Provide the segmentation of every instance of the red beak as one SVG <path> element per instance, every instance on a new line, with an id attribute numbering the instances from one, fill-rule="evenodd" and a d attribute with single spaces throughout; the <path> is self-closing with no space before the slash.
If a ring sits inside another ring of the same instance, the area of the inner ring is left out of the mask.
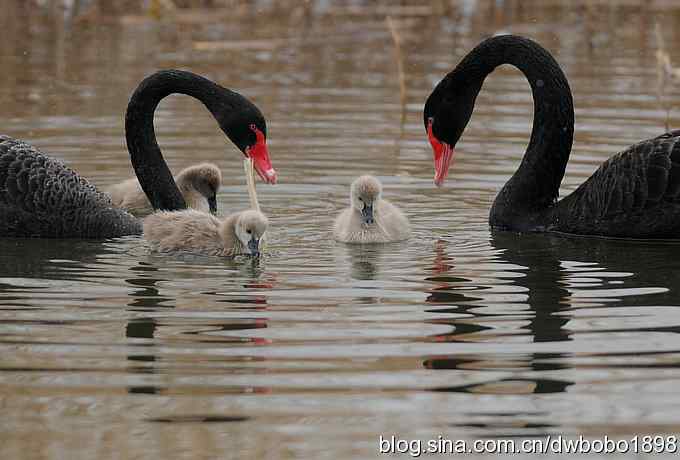
<path id="1" fill-rule="evenodd" d="M 254 168 L 264 183 L 275 184 L 277 180 L 277 174 L 271 164 L 264 134 L 252 124 L 251 129 L 256 133 L 256 143 L 252 146 L 246 148 L 246 155 L 252 159 Z"/>
<path id="2" fill-rule="evenodd" d="M 437 187 L 442 186 L 447 176 L 454 154 L 454 149 L 448 144 L 444 142 L 441 142 L 434 136 L 432 128 L 433 121 L 431 117 L 428 121 L 427 132 L 430 143 L 433 149 L 435 171 L 434 182 Z"/>

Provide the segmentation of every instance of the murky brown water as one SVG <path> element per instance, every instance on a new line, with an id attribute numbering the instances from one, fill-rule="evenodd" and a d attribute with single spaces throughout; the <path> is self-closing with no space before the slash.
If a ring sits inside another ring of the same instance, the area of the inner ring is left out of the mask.
<path id="1" fill-rule="evenodd" d="M 0 240 L 0 442 L 3 458 L 73 459 L 80 458 L 371 458 L 378 454 L 378 435 L 420 438 L 536 437 L 551 434 L 624 436 L 680 433 L 680 278 L 678 245 L 488 232 L 486 218 L 493 196 L 518 165 L 528 138 L 532 107 L 527 82 L 513 69 L 498 70 L 486 83 L 446 188 L 433 187 L 431 154 L 422 129 L 421 106 L 432 87 L 478 40 L 505 30 L 534 37 L 554 52 L 572 84 L 577 118 L 575 146 L 562 192 L 573 190 L 609 155 L 636 141 L 662 133 L 665 113 L 657 104 L 654 20 L 659 17 L 669 45 L 680 43 L 677 30 L 680 9 L 671 2 L 475 1 L 416 3 L 407 8 L 356 1 L 235 7 L 226 12 L 190 13 L 162 22 L 135 16 L 70 19 L 70 11 L 40 9 L 10 0 L 0 14 L 0 131 L 31 142 L 69 164 L 99 185 L 107 185 L 131 174 L 121 123 L 128 97 L 140 78 L 160 68 L 179 67 L 199 72 L 251 97 L 268 117 L 270 151 L 281 183 L 259 189 L 262 206 L 272 219 L 271 254 L 258 263 L 153 256 L 139 237 L 101 242 Z M 239 152 L 225 141 L 203 106 L 187 97 L 165 99 L 155 119 L 167 161 L 175 171 L 200 159 L 218 163 L 226 176 L 218 201 L 222 212 L 248 206 Z M 351 179 L 367 171 L 382 178 L 387 194 L 409 214 L 416 234 L 409 242 L 374 248 L 350 248 L 328 240 L 332 217 L 345 203 Z M 404 41 L 408 94 L 406 123 L 401 130 L 399 87 L 392 43 L 383 17 L 393 13 Z M 669 46 L 674 63 L 680 63 L 680 48 Z M 676 89 L 669 96 L 680 107 Z"/>

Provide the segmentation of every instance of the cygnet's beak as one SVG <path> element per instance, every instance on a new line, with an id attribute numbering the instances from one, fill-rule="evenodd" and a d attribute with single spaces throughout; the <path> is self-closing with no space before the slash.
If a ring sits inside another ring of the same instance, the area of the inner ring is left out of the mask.
<path id="1" fill-rule="evenodd" d="M 217 212 L 217 204 L 216 195 L 212 195 L 214 196 L 208 198 L 209 210 L 211 214 L 215 215 Z"/>
<path id="2" fill-rule="evenodd" d="M 248 241 L 248 245 L 247 245 L 251 255 L 254 256 L 259 256 L 260 252 L 259 251 L 259 239 L 256 239 L 254 236 Z"/>
<path id="3" fill-rule="evenodd" d="M 364 204 L 364 207 L 361 212 L 362 220 L 363 223 L 368 225 L 374 223 L 373 210 L 373 204 Z"/>

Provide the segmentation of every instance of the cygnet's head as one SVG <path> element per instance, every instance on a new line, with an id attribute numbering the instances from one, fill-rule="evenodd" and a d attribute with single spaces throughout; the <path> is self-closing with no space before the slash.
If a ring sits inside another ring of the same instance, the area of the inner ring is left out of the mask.
<path id="1" fill-rule="evenodd" d="M 235 223 L 235 233 L 241 244 L 247 251 L 251 255 L 255 256 L 259 255 L 259 244 L 262 236 L 268 227 L 268 219 L 260 212 L 253 210 L 249 210 L 239 213 Z"/>
<path id="2" fill-rule="evenodd" d="M 211 163 L 203 163 L 191 166 L 181 171 L 177 177 L 177 182 L 179 187 L 182 192 L 190 191 L 192 190 L 197 192 L 207 200 L 209 207 L 210 213 L 215 214 L 217 211 L 217 204 L 216 195 L 221 185 L 222 177 L 220 169 L 215 165 Z M 192 208 L 192 203 L 187 203 Z"/>
<path id="3" fill-rule="evenodd" d="M 351 206 L 360 213 L 364 224 L 369 225 L 374 223 L 374 204 L 380 199 L 382 188 L 380 181 L 374 177 L 369 175 L 359 176 L 352 184 L 350 197 L 351 201 Z"/>

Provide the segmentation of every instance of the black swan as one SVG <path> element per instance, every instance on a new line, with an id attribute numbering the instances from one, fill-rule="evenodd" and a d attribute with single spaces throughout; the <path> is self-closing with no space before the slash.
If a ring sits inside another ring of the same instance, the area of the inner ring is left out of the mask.
<path id="1" fill-rule="evenodd" d="M 0 135 L 0 237 L 85 238 L 106 238 L 143 233 L 142 222 L 125 211 L 113 207 L 109 196 L 98 191 L 96 187 L 59 161 L 49 157 L 27 143 Z M 153 123 L 154 112 L 160 100 L 173 93 L 185 94 L 199 99 L 213 115 L 223 131 L 242 152 L 253 159 L 255 169 L 265 182 L 276 183 L 276 174 L 271 165 L 266 145 L 266 124 L 263 116 L 257 107 L 244 97 L 196 74 L 176 69 L 157 72 L 143 80 L 133 94 L 128 105 L 125 122 L 127 145 L 136 175 L 153 208 L 159 210 L 177 210 L 186 208 L 186 204 L 163 158 L 156 140 Z"/>
<path id="2" fill-rule="evenodd" d="M 477 96 L 487 75 L 500 65 L 512 64 L 524 73 L 531 87 L 534 103 L 533 127 L 530 141 L 520 166 L 500 191 L 491 208 L 489 222 L 494 229 L 524 232 L 541 232 L 550 231 L 586 235 L 633 238 L 680 238 L 680 131 L 673 131 L 636 144 L 609 159 L 585 182 L 569 195 L 557 202 L 559 188 L 572 147 L 574 115 L 571 92 L 565 76 L 551 54 L 532 40 L 516 36 L 504 35 L 487 39 L 472 50 L 435 88 L 428 98 L 424 108 L 424 123 L 434 154 L 436 184 L 441 185 L 446 177 L 455 147 L 471 116 Z"/>

